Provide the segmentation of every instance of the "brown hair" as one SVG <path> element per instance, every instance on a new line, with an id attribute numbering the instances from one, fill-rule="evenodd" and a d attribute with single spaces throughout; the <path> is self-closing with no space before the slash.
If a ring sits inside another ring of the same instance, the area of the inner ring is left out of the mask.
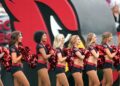
<path id="1" fill-rule="evenodd" d="M 15 44 L 18 40 L 19 36 L 21 33 L 20 31 L 14 31 L 11 33 L 11 37 L 9 45 L 11 46 Z"/>
<path id="2" fill-rule="evenodd" d="M 110 38 L 108 37 L 112 37 L 112 33 L 110 32 L 104 32 L 102 35 L 102 44 L 105 43 L 105 39 Z"/>

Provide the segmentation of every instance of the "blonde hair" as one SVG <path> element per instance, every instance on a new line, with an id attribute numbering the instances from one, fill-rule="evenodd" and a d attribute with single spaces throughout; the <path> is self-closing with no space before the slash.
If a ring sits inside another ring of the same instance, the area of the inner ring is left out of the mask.
<path id="1" fill-rule="evenodd" d="M 114 13 L 117 8 L 117 13 L 119 13 L 119 5 L 115 3 L 112 7 L 112 10 Z"/>
<path id="2" fill-rule="evenodd" d="M 77 35 L 72 35 L 69 41 L 68 47 L 71 48 L 73 47 L 77 40 L 76 41 L 77 37 L 80 37 Z"/>
<path id="3" fill-rule="evenodd" d="M 55 38 L 53 43 L 53 47 L 56 48 L 60 47 L 61 45 L 61 43 L 64 47 L 64 43 L 63 45 L 62 42 L 59 40 L 63 37 L 64 39 L 64 35 L 62 34 L 58 34 Z"/>
<path id="4" fill-rule="evenodd" d="M 106 41 L 104 40 L 108 38 L 111 37 L 112 37 L 112 33 L 110 32 L 104 32 L 102 35 L 102 44 Z"/>
<path id="5" fill-rule="evenodd" d="M 89 33 L 87 36 L 86 47 L 88 47 L 93 43 L 92 40 L 94 35 L 95 37 L 95 33 Z"/>

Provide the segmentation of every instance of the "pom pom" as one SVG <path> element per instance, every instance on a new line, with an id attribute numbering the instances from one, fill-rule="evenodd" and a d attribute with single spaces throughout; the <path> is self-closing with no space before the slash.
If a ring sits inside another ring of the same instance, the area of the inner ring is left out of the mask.
<path id="1" fill-rule="evenodd" d="M 32 54 L 29 59 L 28 62 L 28 63 L 31 68 L 35 68 L 37 64 L 38 58 L 39 57 L 35 54 Z"/>
<path id="2" fill-rule="evenodd" d="M 28 62 L 29 59 L 31 54 L 30 53 L 30 48 L 26 46 L 25 47 L 23 46 L 19 46 L 18 49 L 20 53 L 21 55 L 22 53 L 22 60 Z"/>
<path id="3" fill-rule="evenodd" d="M 104 55 L 105 55 L 104 47 L 101 45 L 96 45 L 95 47 L 99 53 L 99 57 L 97 61 L 97 67 L 98 69 L 102 69 L 103 67 L 104 62 L 105 64 L 105 59 Z"/>
<path id="4" fill-rule="evenodd" d="M 117 52 L 117 53 L 113 58 L 114 66 L 117 67 L 120 63 L 120 48 L 115 46 L 111 46 L 115 49 L 114 50 L 113 52 Z"/>
<path id="5" fill-rule="evenodd" d="M 63 49 L 64 55 L 67 57 L 66 62 L 68 63 L 68 67 L 70 71 L 71 70 L 71 66 L 72 68 L 74 61 L 73 63 L 74 58 L 72 54 L 72 49 L 65 48 Z"/>
<path id="6" fill-rule="evenodd" d="M 12 64 L 12 60 L 10 56 L 9 51 L 7 48 L 2 47 L 2 52 L 0 52 L 5 54 L 3 56 L 0 60 L 5 69 L 8 71 L 11 69 Z"/>
<path id="7" fill-rule="evenodd" d="M 48 44 L 45 45 L 45 46 L 47 49 L 49 54 L 52 54 L 50 58 L 48 59 L 50 67 L 49 70 L 51 70 L 55 68 L 57 63 L 56 50 L 52 48 L 54 47 L 52 47 Z"/>

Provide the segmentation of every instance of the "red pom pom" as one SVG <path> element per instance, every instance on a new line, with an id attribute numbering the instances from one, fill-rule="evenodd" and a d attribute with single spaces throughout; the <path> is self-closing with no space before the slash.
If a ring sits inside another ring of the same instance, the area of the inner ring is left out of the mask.
<path id="1" fill-rule="evenodd" d="M 23 58 L 21 59 L 24 61 L 28 62 L 29 59 L 31 54 L 30 52 L 30 48 L 26 46 L 25 47 L 23 46 L 19 46 L 18 49 L 20 53 L 21 53 Z"/>
<path id="2" fill-rule="evenodd" d="M 35 54 L 32 54 L 29 59 L 28 62 L 28 63 L 31 68 L 35 68 L 37 64 L 38 58 L 39 57 Z"/>
<path id="3" fill-rule="evenodd" d="M 112 48 L 112 53 L 116 52 L 117 50 L 118 52 L 118 48 L 114 45 L 109 46 Z"/>
<path id="4" fill-rule="evenodd" d="M 48 59 L 48 60 L 50 64 L 50 66 L 49 70 L 51 70 L 55 68 L 57 63 L 57 57 L 53 55 Z"/>
<path id="5" fill-rule="evenodd" d="M 98 51 L 100 55 L 101 56 L 105 55 L 104 47 L 101 45 L 96 45 L 95 47 Z"/>
<path id="6" fill-rule="evenodd" d="M 48 44 L 45 45 L 45 46 L 47 49 L 49 53 L 50 54 L 55 55 L 55 49 L 52 48 L 54 47 L 52 47 Z"/>
<path id="7" fill-rule="evenodd" d="M 97 45 L 94 47 L 98 50 L 99 54 L 99 57 L 97 62 L 97 66 L 100 70 L 102 68 L 105 61 L 105 56 L 104 58 L 105 53 L 104 48 L 102 45 Z"/>
<path id="8" fill-rule="evenodd" d="M 7 48 L 3 48 L 4 55 L 1 60 L 1 62 L 4 67 L 7 71 L 10 70 L 11 66 L 12 66 L 12 62 L 11 58 L 9 54 L 9 50 Z"/>
<path id="9" fill-rule="evenodd" d="M 103 56 L 99 56 L 98 60 L 97 61 L 97 68 L 102 69 L 103 65 L 105 62 L 105 57 Z"/>
<path id="10" fill-rule="evenodd" d="M 9 50 L 7 48 L 3 47 L 2 49 L 2 53 L 3 52 L 8 55 L 9 55 Z"/>
<path id="11" fill-rule="evenodd" d="M 66 61 L 68 64 L 69 70 L 71 70 L 72 65 L 73 67 L 74 60 L 73 62 L 74 58 L 72 54 L 72 49 L 64 48 L 63 51 L 66 57 L 67 57 Z"/>
<path id="12" fill-rule="evenodd" d="M 49 44 L 46 44 L 45 46 L 47 49 L 50 55 L 51 53 L 52 55 L 48 60 L 50 64 L 50 69 L 49 67 L 50 70 L 55 68 L 55 67 L 57 63 L 56 52 L 54 48 L 53 50 L 53 46 L 52 48 Z"/>

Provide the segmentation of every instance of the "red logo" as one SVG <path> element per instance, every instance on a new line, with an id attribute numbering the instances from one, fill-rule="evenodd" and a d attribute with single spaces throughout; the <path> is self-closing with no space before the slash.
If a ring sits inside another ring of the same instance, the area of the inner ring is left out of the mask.
<path id="1" fill-rule="evenodd" d="M 68 33 L 73 32 L 71 33 L 77 32 L 78 28 L 78 24 L 76 16 L 71 4 L 69 1 L 70 0 L 3 0 L 1 1 L 10 18 L 12 27 L 12 30 L 18 30 L 22 32 L 23 34 L 23 40 L 24 44 L 30 46 L 30 47 L 34 52 L 35 48 L 35 44 L 33 40 L 33 35 L 35 31 L 39 30 L 43 30 L 47 32 L 48 33 L 49 41 L 54 37 L 52 32 L 51 29 L 49 20 L 50 22 L 50 17 L 51 15 L 55 17 L 63 28 L 63 31 L 61 30 L 62 33 L 66 35 L 66 31 Z M 55 29 L 57 29 L 56 27 Z"/>

